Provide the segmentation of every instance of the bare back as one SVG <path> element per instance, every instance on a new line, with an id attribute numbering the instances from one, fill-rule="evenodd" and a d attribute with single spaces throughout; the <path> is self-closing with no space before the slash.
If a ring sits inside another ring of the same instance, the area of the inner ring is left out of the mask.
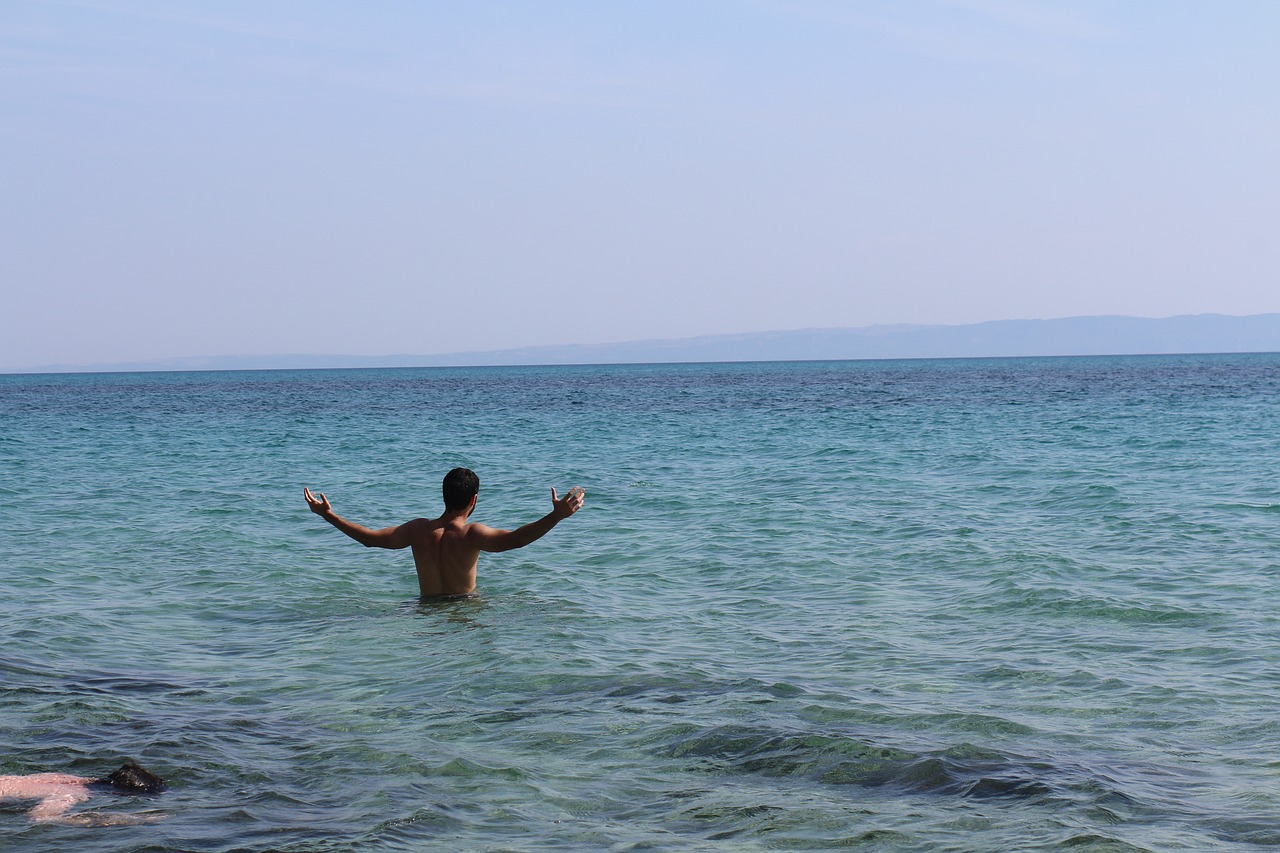
<path id="1" fill-rule="evenodd" d="M 0 800 L 39 800 L 27 813 L 28 818 L 34 823 L 49 823 L 87 827 L 135 825 L 162 820 L 162 815 L 137 813 L 133 814 L 105 812 L 67 813 L 75 806 L 91 798 L 91 785 L 105 784 L 106 780 L 100 780 L 58 773 L 39 773 L 20 776 L 10 775 L 0 776 Z"/>
<path id="2" fill-rule="evenodd" d="M 444 596 L 469 594 L 475 589 L 478 560 L 481 550 L 470 535 L 472 524 L 447 516 L 437 519 L 416 519 L 406 524 L 420 588 L 420 596 Z"/>

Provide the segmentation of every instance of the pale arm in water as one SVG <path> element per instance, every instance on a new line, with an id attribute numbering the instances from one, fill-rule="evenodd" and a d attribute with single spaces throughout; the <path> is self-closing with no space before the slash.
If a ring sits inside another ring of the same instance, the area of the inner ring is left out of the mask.
<path id="1" fill-rule="evenodd" d="M 38 803 L 26 814 L 32 822 L 91 827 L 134 825 L 162 820 L 164 815 L 150 813 L 131 814 L 106 812 L 66 813 L 73 807 L 91 798 L 90 786 L 99 780 L 57 773 L 43 773 L 24 776 L 0 776 L 0 800 L 36 799 Z"/>

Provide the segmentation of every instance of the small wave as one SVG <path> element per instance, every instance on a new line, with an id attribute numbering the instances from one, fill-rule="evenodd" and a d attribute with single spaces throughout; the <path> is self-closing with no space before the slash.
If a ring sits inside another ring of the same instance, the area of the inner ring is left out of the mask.
<path id="1" fill-rule="evenodd" d="M 984 714 L 946 712 L 929 714 L 915 715 L 911 720 L 921 725 L 936 726 L 941 724 L 949 730 L 986 735 L 997 734 L 1032 734 L 1036 730 L 1028 726 L 996 716 Z"/>
<path id="2" fill-rule="evenodd" d="M 1103 835 L 1089 833 L 1073 836 L 1061 842 L 1057 845 L 1060 849 L 1075 851 L 1083 850 L 1089 853 L 1153 853 L 1152 849 L 1131 844 L 1118 839 Z"/>
<path id="3" fill-rule="evenodd" d="M 1020 588 L 1015 585 L 1000 601 L 992 604 L 989 610 L 1003 610 L 1009 607 L 1009 598 L 1015 599 L 1019 610 L 1083 619 L 1115 622 L 1125 624 L 1160 624 L 1205 625 L 1214 623 L 1217 617 L 1213 614 L 1166 605 L 1158 606 L 1110 596 L 1092 596 L 1055 588 Z"/>
<path id="4" fill-rule="evenodd" d="M 516 767 L 510 767 L 486 766 L 462 757 L 455 757 L 436 768 L 432 771 L 437 775 L 449 777 L 476 778 L 501 778 L 509 780 L 519 780 L 524 778 L 526 774 L 520 769 Z"/>
<path id="5" fill-rule="evenodd" d="M 1266 513 L 1280 513 L 1280 503 L 1227 502 L 1212 505 L 1211 508 L 1217 510 L 1240 512 L 1245 513 L 1249 512 Z"/>
<path id="6" fill-rule="evenodd" d="M 973 798 L 1007 798 L 1043 800 L 1089 792 L 1091 796 L 1116 794 L 1095 778 L 1083 782 L 1049 763 L 1016 757 L 966 744 L 943 750 L 920 753 L 837 734 L 774 731 L 742 726 L 723 726 L 708 730 L 673 732 L 669 743 L 657 751 L 669 757 L 700 761 L 706 769 L 775 776 L 796 776 L 825 784 L 881 788 Z"/>
<path id="7" fill-rule="evenodd" d="M 35 661 L 19 660 L 9 656 L 7 660 L 0 660 L 0 675 L 4 676 L 6 681 L 18 676 L 29 677 L 45 677 L 50 670 L 47 665 L 43 665 Z"/>
<path id="8" fill-rule="evenodd" d="M 66 687 L 79 693 L 92 694 L 132 693 L 168 693 L 189 696 L 205 695 L 208 691 L 200 687 L 159 679 L 117 674 L 93 674 L 68 681 Z"/>
<path id="9" fill-rule="evenodd" d="M 1224 841 L 1272 847 L 1280 846 L 1280 830 L 1273 822 L 1263 823 L 1254 819 L 1227 818 L 1217 820 L 1213 829 L 1213 834 Z"/>
<path id="10" fill-rule="evenodd" d="M 1050 488 L 1044 497 L 1036 503 L 1039 508 L 1056 512 L 1071 511 L 1086 511 L 1095 513 L 1104 511 L 1117 512 L 1133 508 L 1133 503 L 1124 497 L 1118 488 L 1105 484 L 1064 484 Z"/>

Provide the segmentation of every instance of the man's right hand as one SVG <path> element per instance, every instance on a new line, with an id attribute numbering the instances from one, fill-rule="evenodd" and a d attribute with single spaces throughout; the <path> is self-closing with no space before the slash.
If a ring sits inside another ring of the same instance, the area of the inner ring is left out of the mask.
<path id="1" fill-rule="evenodd" d="M 585 499 L 585 490 L 579 486 L 574 488 L 562 498 L 558 498 L 556 490 L 553 486 L 551 491 L 553 506 L 553 513 L 557 519 L 563 519 L 573 514 L 582 507 Z"/>
<path id="2" fill-rule="evenodd" d="M 330 504 L 324 493 L 320 493 L 318 497 L 312 494 L 309 489 L 304 487 L 304 496 L 311 511 L 323 517 L 333 513 Z"/>

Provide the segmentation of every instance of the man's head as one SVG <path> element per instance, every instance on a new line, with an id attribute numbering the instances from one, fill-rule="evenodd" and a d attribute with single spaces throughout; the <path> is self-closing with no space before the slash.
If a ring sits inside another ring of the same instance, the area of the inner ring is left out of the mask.
<path id="1" fill-rule="evenodd" d="M 471 470 L 464 468 L 455 468 L 446 475 L 443 482 L 443 497 L 446 510 L 454 511 L 467 509 L 478 493 L 479 483 L 478 476 Z"/>
<path id="2" fill-rule="evenodd" d="M 118 790 L 131 793 L 158 793 L 164 790 L 166 786 L 163 780 L 143 768 L 133 761 L 129 761 L 100 781 L 111 785 Z"/>

